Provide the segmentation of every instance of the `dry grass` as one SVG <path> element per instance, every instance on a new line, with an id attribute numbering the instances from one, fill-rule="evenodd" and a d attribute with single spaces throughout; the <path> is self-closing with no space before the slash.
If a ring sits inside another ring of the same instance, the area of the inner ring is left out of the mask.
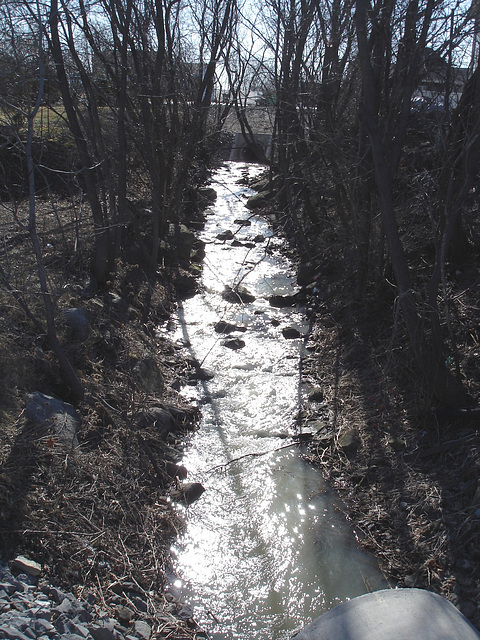
<path id="1" fill-rule="evenodd" d="M 347 296 L 350 289 L 347 275 L 337 270 L 333 276 L 324 275 L 320 282 L 321 296 L 309 342 L 310 351 L 303 364 L 304 380 L 324 390 L 325 402 L 307 405 L 304 421 L 320 419 L 329 423 L 326 431 L 312 445 L 309 456 L 335 488 L 343 500 L 345 513 L 355 530 L 361 545 L 376 555 L 383 571 L 393 584 L 426 588 L 442 594 L 457 605 L 480 629 L 480 613 L 476 604 L 480 599 L 480 502 L 477 491 L 480 481 L 480 433 L 477 416 L 436 414 L 430 411 L 432 400 L 421 394 L 401 321 L 385 308 L 381 298 L 373 298 L 363 307 L 353 305 Z M 460 371 L 472 399 L 480 396 L 479 356 L 477 326 L 480 280 L 475 264 L 477 251 L 473 249 L 471 267 L 452 271 L 449 277 L 450 333 L 455 339 Z M 341 435 L 351 430 L 356 434 L 357 447 L 344 448 Z M 416 242 L 422 242 L 418 235 L 412 232 Z M 474 225 L 470 233 L 478 233 Z"/>
<path id="2" fill-rule="evenodd" d="M 44 325 L 42 302 L 30 240 L 21 222 L 25 220 L 25 204 L 0 203 L 0 229 L 3 241 L 0 263 L 7 279 L 0 289 L 0 421 L 0 535 L 2 554 L 6 559 L 21 551 L 44 565 L 44 577 L 82 596 L 93 593 L 99 606 L 114 615 L 117 598 L 111 587 L 119 581 L 135 582 L 146 600 L 156 637 L 196 638 L 199 630 L 175 617 L 182 604 L 168 599 L 165 587 L 170 545 L 183 523 L 167 497 L 173 481 L 166 464 L 180 456 L 184 435 L 196 424 L 196 411 L 186 405 L 174 389 L 188 368 L 175 347 L 157 335 L 156 328 L 171 314 L 173 298 L 169 285 L 157 277 L 149 278 L 141 268 L 120 260 L 109 290 L 126 302 L 120 310 L 112 307 L 102 293 L 89 292 L 88 258 L 92 239 L 88 213 L 82 200 L 38 200 L 38 228 L 51 291 L 55 301 L 58 335 L 91 400 L 75 406 L 81 419 L 78 448 L 68 448 L 50 433 L 41 432 L 24 419 L 25 394 L 36 390 L 70 400 L 69 393 L 45 336 L 24 313 L 19 301 L 27 307 L 33 318 Z M 157 405 L 177 407 L 181 412 L 177 431 L 166 436 L 153 426 L 138 426 L 141 410 Z M 164 390 L 155 397 L 143 390 L 134 374 L 135 363 L 146 356 L 154 359 L 164 380 Z M 64 320 L 64 309 L 82 306 L 89 314 L 90 333 L 82 343 L 74 339 Z"/>

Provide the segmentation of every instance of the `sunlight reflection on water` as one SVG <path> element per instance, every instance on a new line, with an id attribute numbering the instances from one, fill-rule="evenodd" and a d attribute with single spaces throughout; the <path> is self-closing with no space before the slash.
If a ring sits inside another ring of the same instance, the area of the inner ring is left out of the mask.
<path id="1" fill-rule="evenodd" d="M 254 166 L 229 163 L 217 173 L 215 185 L 219 196 L 201 236 L 207 243 L 201 293 L 180 305 L 177 335 L 189 340 L 192 355 L 215 374 L 214 379 L 184 393 L 204 402 L 201 426 L 186 452 L 184 460 L 190 480 L 202 482 L 206 490 L 199 501 L 187 509 L 187 531 L 172 550 L 177 576 L 183 580 L 183 598 L 194 606 L 195 618 L 214 640 L 252 639 L 285 640 L 291 633 L 338 602 L 385 586 L 375 562 L 357 549 L 352 533 L 336 508 L 334 499 L 318 472 L 302 460 L 294 448 L 276 449 L 292 442 L 268 435 L 279 432 L 292 434 L 295 417 L 302 401 L 299 362 L 303 347 L 302 339 L 284 340 L 280 329 L 292 325 L 306 333 L 307 323 L 300 310 L 271 308 L 266 297 L 295 293 L 291 264 L 273 248 L 279 243 L 272 239 L 249 248 L 215 240 L 218 233 L 232 229 L 243 242 L 258 235 L 272 236 L 264 220 L 253 216 L 244 206 L 244 189 L 235 184 L 245 171 L 260 171 Z M 238 351 L 229 350 L 213 327 L 220 319 L 248 328 L 241 336 L 246 346 Z M 227 285 L 231 287 L 240 282 L 257 297 L 253 303 L 240 305 L 225 302 L 220 295 Z M 239 227 L 234 220 L 251 218 L 251 227 Z M 265 252 L 265 243 L 273 252 Z"/>

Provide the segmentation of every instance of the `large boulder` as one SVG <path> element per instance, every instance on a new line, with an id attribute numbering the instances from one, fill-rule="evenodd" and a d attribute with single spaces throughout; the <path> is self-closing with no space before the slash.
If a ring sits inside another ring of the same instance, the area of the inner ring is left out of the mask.
<path id="1" fill-rule="evenodd" d="M 251 210 L 261 209 L 267 206 L 270 202 L 274 194 L 269 190 L 267 191 L 262 191 L 252 196 L 248 199 L 246 203 L 246 207 Z"/>
<path id="2" fill-rule="evenodd" d="M 190 263 L 191 254 L 196 241 L 196 235 L 183 224 L 171 224 L 167 241 L 172 248 L 173 248 L 176 261 L 188 264 Z"/>
<path id="3" fill-rule="evenodd" d="M 39 392 L 35 392 L 26 396 L 26 405 L 25 414 L 27 419 L 37 428 L 39 432 L 45 435 L 50 434 L 54 439 L 67 446 L 76 447 L 78 446 L 77 432 L 80 425 L 80 418 L 72 405 L 54 397 Z"/>
<path id="4" fill-rule="evenodd" d="M 64 317 L 69 333 L 70 340 L 74 342 L 84 342 L 90 336 L 90 328 L 87 310 L 82 308 L 71 308 L 64 311 Z"/>

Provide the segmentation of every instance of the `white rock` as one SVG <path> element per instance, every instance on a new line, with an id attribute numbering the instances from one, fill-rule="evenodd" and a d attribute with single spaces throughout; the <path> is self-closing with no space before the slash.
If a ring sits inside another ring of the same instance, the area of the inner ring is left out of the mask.
<path id="1" fill-rule="evenodd" d="M 42 566 L 38 563 L 23 556 L 19 555 L 12 561 L 12 566 L 24 573 L 36 577 L 40 575 L 42 570 Z"/>

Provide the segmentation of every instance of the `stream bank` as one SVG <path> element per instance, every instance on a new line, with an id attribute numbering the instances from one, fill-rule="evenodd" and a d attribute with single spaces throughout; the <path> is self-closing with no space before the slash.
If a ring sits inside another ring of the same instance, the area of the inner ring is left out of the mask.
<path id="1" fill-rule="evenodd" d="M 316 255 L 301 252 L 301 242 L 297 242 L 293 252 L 298 274 L 307 290 L 312 328 L 302 366 L 303 380 L 317 391 L 300 410 L 301 423 L 308 429 L 320 429 L 309 446 L 307 459 L 319 468 L 341 499 L 340 507 L 350 523 L 361 546 L 375 555 L 385 575 L 393 585 L 424 588 L 446 596 L 476 627 L 480 629 L 480 553 L 480 434 L 475 413 L 434 413 L 415 386 L 410 353 L 402 347 L 406 340 L 401 322 L 391 316 L 390 297 L 380 290 L 357 302 L 352 289 L 353 274 L 346 266 L 344 253 L 333 228 L 327 225 L 311 237 Z M 451 330 L 462 336 L 463 327 L 477 325 L 478 272 L 475 268 L 458 271 L 458 295 L 462 297 L 462 315 L 458 327 L 453 317 Z M 293 238 L 293 226 L 286 215 L 280 214 L 276 194 L 279 185 L 266 180 L 259 184 L 258 211 L 264 215 L 274 215 L 280 233 Z M 462 356 L 467 383 L 474 398 L 479 391 L 477 340 L 462 341 Z"/>

